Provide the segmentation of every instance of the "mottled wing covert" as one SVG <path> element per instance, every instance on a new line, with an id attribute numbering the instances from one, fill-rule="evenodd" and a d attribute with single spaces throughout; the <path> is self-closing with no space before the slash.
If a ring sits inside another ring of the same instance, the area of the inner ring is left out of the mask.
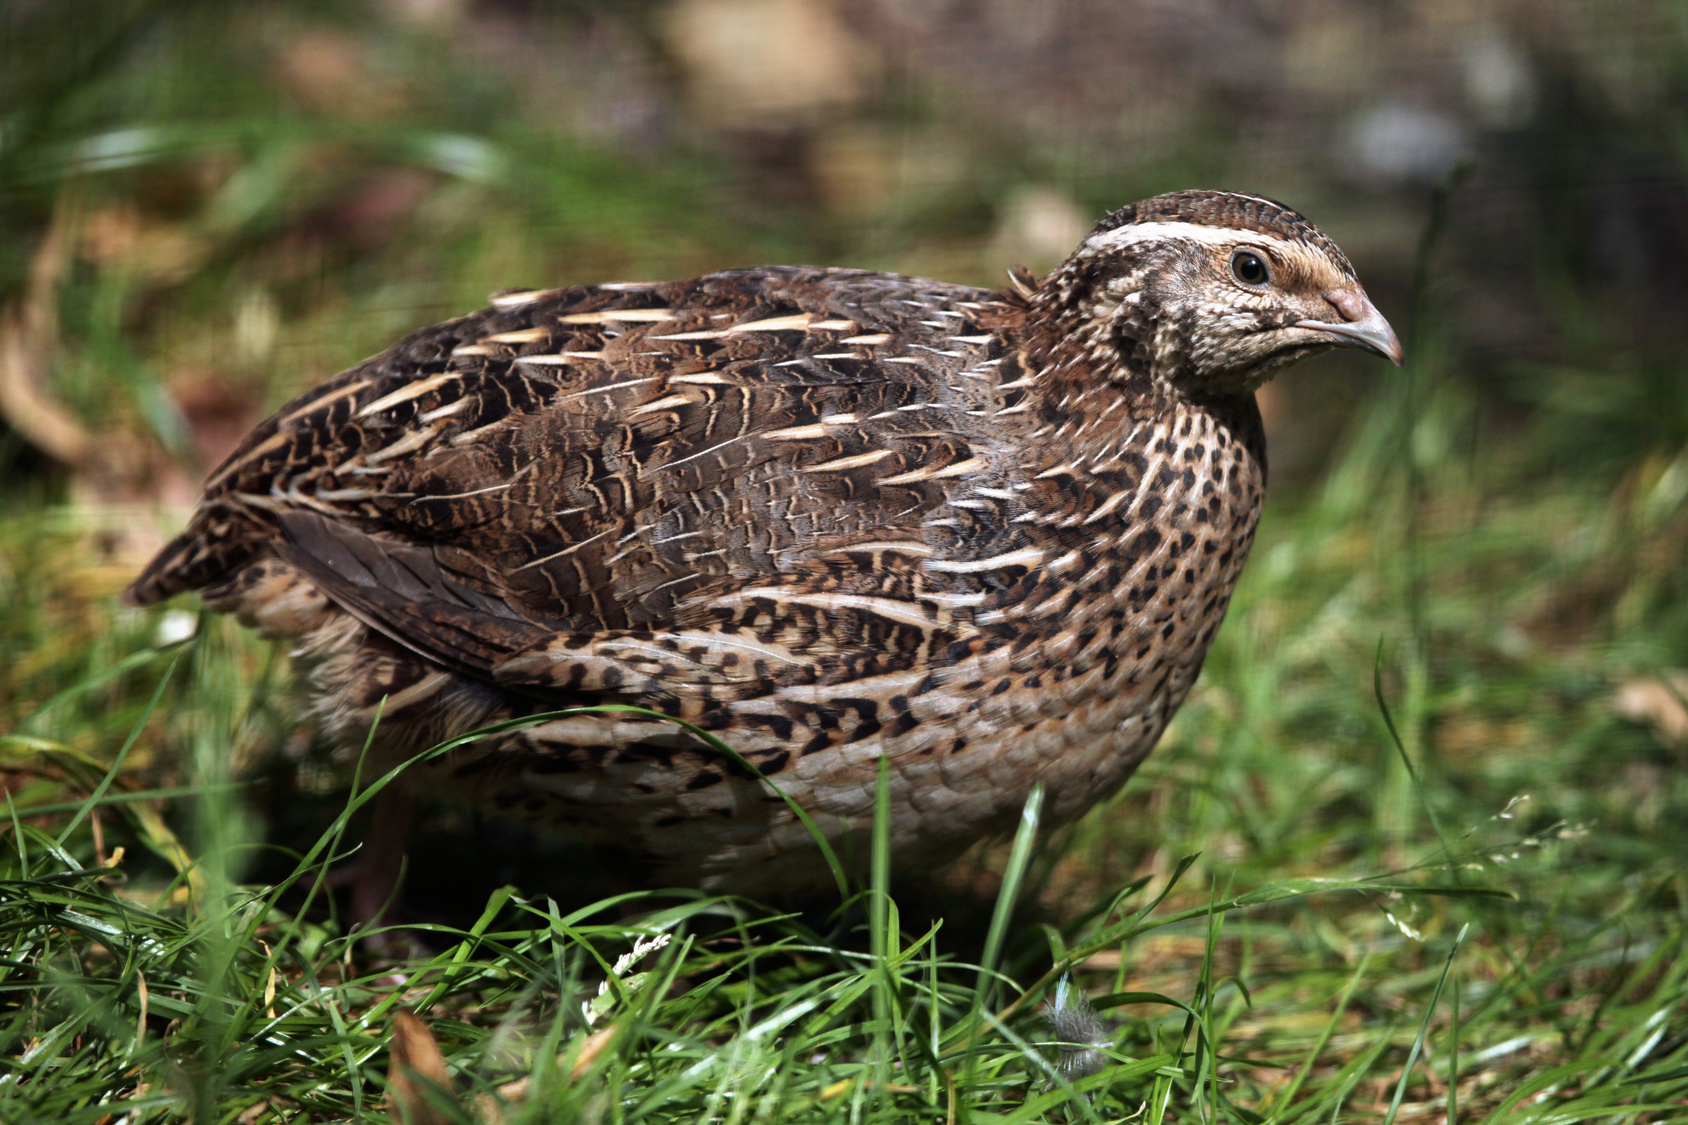
<path id="1" fill-rule="evenodd" d="M 441 663 L 485 677 L 498 659 L 547 633 L 709 625 L 729 616 L 709 609 L 710 596 L 769 581 L 907 597 L 921 558 L 992 543 L 967 543 L 966 519 L 924 523 L 960 480 L 990 476 L 1018 398 L 1006 338 L 1019 309 L 979 290 L 856 271 L 773 269 L 731 272 L 686 282 L 506 294 L 484 312 L 425 330 L 282 408 L 212 477 L 196 520 L 132 586 L 130 598 L 145 605 L 185 588 L 237 581 L 242 566 L 272 551 L 310 574 L 330 597 L 377 629 Z M 860 566 L 869 554 L 893 566 Z"/>

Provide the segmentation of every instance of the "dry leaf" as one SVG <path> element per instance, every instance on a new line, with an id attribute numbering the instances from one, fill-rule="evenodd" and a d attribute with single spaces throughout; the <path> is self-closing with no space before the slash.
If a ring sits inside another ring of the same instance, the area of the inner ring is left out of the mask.
<path id="1" fill-rule="evenodd" d="M 51 393 L 50 382 L 59 340 L 58 289 L 74 255 L 83 213 L 74 196 L 68 193 L 60 201 L 50 227 L 33 255 L 24 292 L 0 313 L 0 418 L 28 442 L 72 471 L 72 503 L 86 511 L 101 510 L 110 514 L 109 526 L 91 538 L 90 555 L 97 559 L 115 559 L 127 567 L 138 566 L 162 544 L 152 521 L 134 519 L 133 505 L 150 500 L 162 453 L 136 435 L 114 428 L 97 434 Z"/>
<path id="2" fill-rule="evenodd" d="M 1688 693 L 1688 671 L 1671 671 L 1660 677 L 1639 677 L 1621 684 L 1613 699 L 1613 709 L 1621 718 L 1651 726 L 1662 743 L 1679 748 L 1688 747 Z"/>
<path id="3" fill-rule="evenodd" d="M 708 122 L 728 128 L 777 130 L 801 125 L 859 102 L 868 92 L 878 61 L 869 47 L 856 38 L 831 5 L 819 0 L 679 0 L 664 11 L 662 31 L 687 77 L 694 110 Z"/>
<path id="4" fill-rule="evenodd" d="M 489 1094 L 482 1094 L 476 1103 L 483 1119 L 495 1125 L 503 1120 L 503 1109 L 519 1105 L 527 1099 L 531 1088 L 531 1079 L 521 1078 L 498 1087 L 496 1098 Z M 575 1082 L 589 1072 L 593 1063 L 614 1040 L 620 1026 L 613 1024 L 588 1035 L 568 1074 L 568 1082 Z M 568 1051 L 558 1056 L 559 1065 L 567 1061 Z"/>
<path id="5" fill-rule="evenodd" d="M 80 210 L 74 198 L 62 196 L 48 231 L 32 257 L 26 290 L 19 302 L 0 313 L 0 413 L 11 427 L 52 458 L 71 466 L 80 466 L 94 455 L 97 445 L 79 420 L 50 396 L 45 387 L 52 350 L 58 336 L 56 290 L 69 262 L 72 231 L 78 223 Z"/>
<path id="6" fill-rule="evenodd" d="M 388 1078 L 388 1106 L 393 1120 L 400 1125 L 449 1125 L 452 1118 L 436 1106 L 438 1092 L 454 1097 L 454 1090 L 445 1061 L 434 1036 L 426 1023 L 412 1013 L 400 1010 L 393 1018 Z M 431 1086 L 436 1090 L 436 1100 L 431 1100 L 426 1089 Z"/>

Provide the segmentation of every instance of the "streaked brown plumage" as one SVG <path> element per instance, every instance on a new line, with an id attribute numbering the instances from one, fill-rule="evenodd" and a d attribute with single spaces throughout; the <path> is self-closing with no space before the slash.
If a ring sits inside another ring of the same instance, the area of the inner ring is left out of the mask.
<path id="1" fill-rule="evenodd" d="M 856 270 L 785 268 L 734 271 L 687 281 L 506 293 L 481 312 L 426 329 L 283 407 L 211 476 L 198 513 L 128 592 L 144 605 L 192 588 L 273 636 L 297 638 L 321 721 L 345 745 L 360 745 L 378 701 L 387 698 L 377 744 L 389 760 L 498 718 L 582 703 L 620 700 L 686 718 L 726 739 L 830 832 L 862 831 L 870 820 L 877 760 L 889 758 L 898 863 L 929 867 L 1011 822 L 1035 781 L 1046 783 L 1049 819 L 1067 821 L 1117 789 L 1148 752 L 1195 680 L 1251 544 L 1265 479 L 1264 445 L 1252 391 L 1279 365 L 1341 343 L 1399 358 L 1399 347 L 1338 249 L 1293 210 L 1252 196 L 1184 191 L 1110 215 L 1050 277 L 1002 293 Z M 596 714 L 549 722 L 468 746 L 413 780 L 607 846 L 639 881 L 757 892 L 813 886 L 823 875 L 806 831 L 762 784 L 667 723 Z"/>

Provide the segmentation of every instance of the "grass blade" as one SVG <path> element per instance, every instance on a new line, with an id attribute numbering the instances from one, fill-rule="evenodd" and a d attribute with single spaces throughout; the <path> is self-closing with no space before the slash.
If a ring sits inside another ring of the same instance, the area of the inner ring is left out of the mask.
<path id="1" fill-rule="evenodd" d="M 1465 939 L 1470 927 L 1469 922 L 1461 927 L 1450 949 L 1403 1069 L 1383 1125 L 1393 1125 L 1402 1103 L 1411 1074 L 1422 1052 L 1428 1035 L 1430 1024 L 1448 979 L 1454 959 Z"/>

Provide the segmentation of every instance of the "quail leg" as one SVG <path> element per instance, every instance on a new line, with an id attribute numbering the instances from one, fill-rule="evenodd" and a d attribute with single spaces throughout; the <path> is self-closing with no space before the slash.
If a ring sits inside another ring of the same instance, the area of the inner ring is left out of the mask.
<path id="1" fill-rule="evenodd" d="M 330 886 L 349 890 L 349 921 L 364 935 L 362 942 L 368 950 L 385 954 L 398 954 L 414 942 L 393 931 L 370 933 L 383 925 L 403 920 L 398 902 L 406 852 L 410 843 L 416 812 L 416 797 L 403 785 L 391 784 L 374 797 L 371 819 L 359 857 L 331 873 Z"/>

